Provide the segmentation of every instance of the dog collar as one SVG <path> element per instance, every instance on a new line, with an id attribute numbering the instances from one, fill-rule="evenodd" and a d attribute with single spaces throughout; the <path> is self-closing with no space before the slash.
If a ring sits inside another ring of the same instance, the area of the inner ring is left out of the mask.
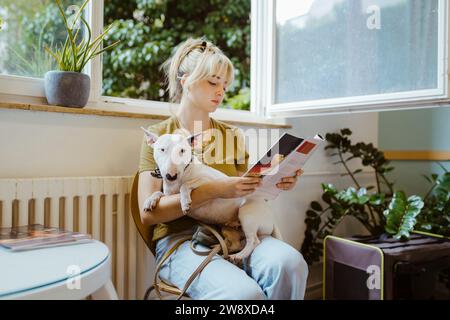
<path id="1" fill-rule="evenodd" d="M 152 176 L 158 179 L 162 179 L 162 176 L 160 172 L 160 169 L 157 167 L 155 170 L 150 172 Z"/>
<path id="2" fill-rule="evenodd" d="M 191 158 L 189 163 L 185 166 L 184 170 L 186 170 L 188 167 L 193 161 L 193 156 L 191 153 Z"/>

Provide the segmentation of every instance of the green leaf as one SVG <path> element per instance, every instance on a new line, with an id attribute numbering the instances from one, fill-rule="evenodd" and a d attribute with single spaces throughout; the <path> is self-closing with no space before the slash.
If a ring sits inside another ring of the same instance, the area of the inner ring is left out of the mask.
<path id="1" fill-rule="evenodd" d="M 318 216 L 317 212 L 311 210 L 307 210 L 306 215 L 308 216 L 306 217 L 314 218 Z"/>
<path id="2" fill-rule="evenodd" d="M 325 203 L 330 204 L 332 200 L 330 194 L 326 193 L 323 193 L 321 199 L 322 197 L 322 199 Z"/>
<path id="3" fill-rule="evenodd" d="M 369 199 L 369 203 L 376 206 L 381 205 L 385 200 L 385 195 L 383 194 L 372 194 Z"/>
<path id="4" fill-rule="evenodd" d="M 325 192 L 332 195 L 336 194 L 338 192 L 334 185 L 332 184 L 324 184 L 322 183 L 321 185 L 324 192 Z"/>
<path id="5" fill-rule="evenodd" d="M 340 130 L 342 135 L 351 135 L 352 133 L 352 131 L 350 129 L 346 128 Z"/>
<path id="6" fill-rule="evenodd" d="M 383 213 L 386 219 L 385 231 L 398 239 L 408 239 L 417 221 L 416 218 L 425 204 L 420 197 L 414 195 L 406 199 L 404 192 L 398 190 L 394 195 L 387 209 Z"/>
<path id="7" fill-rule="evenodd" d="M 317 211 L 323 211 L 322 207 L 319 202 L 315 201 L 311 202 L 311 208 Z"/>

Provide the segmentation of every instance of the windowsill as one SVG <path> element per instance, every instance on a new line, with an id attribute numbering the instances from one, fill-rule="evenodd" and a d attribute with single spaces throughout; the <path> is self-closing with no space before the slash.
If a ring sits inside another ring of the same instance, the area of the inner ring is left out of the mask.
<path id="1" fill-rule="evenodd" d="M 151 110 L 145 110 L 141 107 L 133 108 L 129 106 L 114 106 L 109 104 L 100 106 L 89 105 L 83 108 L 71 108 L 58 106 L 48 105 L 44 103 L 24 103 L 0 101 L 0 109 L 11 109 L 47 112 L 65 113 L 98 116 L 106 116 L 130 118 L 143 119 L 164 120 L 171 116 L 169 110 L 159 110 L 151 108 Z M 286 124 L 273 122 L 271 121 L 246 112 L 235 110 L 231 111 L 223 110 L 217 110 L 213 117 L 218 120 L 234 125 L 241 126 L 259 127 L 272 128 L 289 129 L 293 126 Z M 234 116 L 244 120 L 233 120 Z M 239 115 L 245 113 L 245 118 Z"/>

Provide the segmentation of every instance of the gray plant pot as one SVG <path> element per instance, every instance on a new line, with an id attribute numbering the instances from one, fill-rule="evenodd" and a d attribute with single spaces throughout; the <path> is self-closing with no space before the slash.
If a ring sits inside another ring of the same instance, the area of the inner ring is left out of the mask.
<path id="1" fill-rule="evenodd" d="M 46 73 L 44 78 L 45 92 L 48 104 L 69 107 L 83 108 L 87 103 L 90 92 L 90 77 L 83 73 L 67 71 L 50 71 Z"/>

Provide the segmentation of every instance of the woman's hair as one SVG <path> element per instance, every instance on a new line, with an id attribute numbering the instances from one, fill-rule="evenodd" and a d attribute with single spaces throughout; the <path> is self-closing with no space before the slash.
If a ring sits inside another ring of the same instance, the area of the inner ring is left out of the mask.
<path id="1" fill-rule="evenodd" d="M 225 73 L 226 77 L 225 81 L 227 81 L 230 86 L 234 78 L 234 68 L 229 58 L 216 46 L 204 37 L 195 39 L 190 38 L 178 45 L 174 54 L 160 67 L 164 70 L 167 89 L 169 92 L 169 97 L 172 102 L 180 102 L 183 91 L 180 80 L 183 75 L 187 74 L 185 86 L 188 87 L 198 81 L 206 78 L 210 76 Z"/>

